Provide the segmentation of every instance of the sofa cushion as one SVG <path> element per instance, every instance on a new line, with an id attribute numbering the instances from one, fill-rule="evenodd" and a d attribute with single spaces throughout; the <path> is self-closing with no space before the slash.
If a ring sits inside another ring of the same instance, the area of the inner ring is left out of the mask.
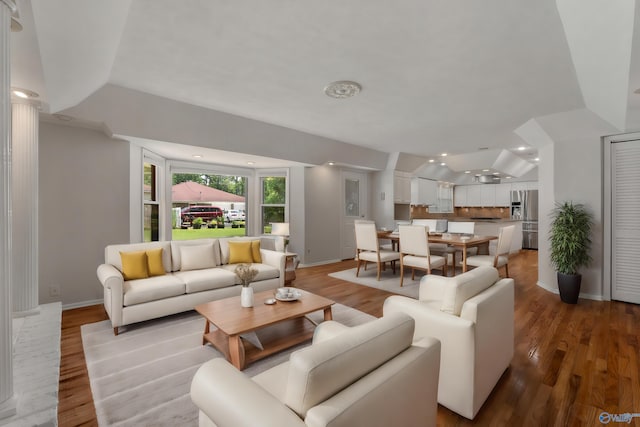
<path id="1" fill-rule="evenodd" d="M 152 249 L 146 250 L 148 272 L 150 277 L 163 275 L 166 273 L 163 262 L 163 256 L 164 248 L 158 248 L 156 249 Z"/>
<path id="2" fill-rule="evenodd" d="M 137 280 L 124 281 L 124 306 L 128 306 L 167 298 L 181 295 L 185 293 L 185 285 L 177 276 L 168 273 L 167 275 Z"/>
<path id="3" fill-rule="evenodd" d="M 170 250 L 172 263 L 172 267 L 171 271 L 180 271 L 182 268 L 182 260 L 180 248 L 186 246 L 198 246 L 208 244 L 213 244 L 213 253 L 215 265 L 220 265 L 220 248 L 218 239 L 195 239 L 191 240 L 178 240 L 170 242 Z"/>
<path id="4" fill-rule="evenodd" d="M 213 243 L 190 246 L 181 246 L 180 248 L 181 266 L 180 271 L 184 271 L 214 268 L 216 265 L 213 249 Z"/>
<path id="5" fill-rule="evenodd" d="M 251 242 L 251 246 L 252 258 L 254 263 L 262 263 L 262 259 L 260 250 L 261 248 L 261 241 L 259 240 L 252 240 Z"/>
<path id="6" fill-rule="evenodd" d="M 204 269 L 189 271 L 184 271 L 174 272 L 173 274 L 186 284 L 186 293 L 192 293 L 236 285 L 236 274 L 219 267 L 214 268 Z"/>
<path id="7" fill-rule="evenodd" d="M 140 251 L 120 252 L 122 267 L 122 273 L 125 280 L 130 280 L 143 279 L 149 277 L 146 251 Z"/>
<path id="8" fill-rule="evenodd" d="M 108 245 L 105 249 L 105 263 L 113 265 L 122 273 L 122 264 L 120 252 L 145 251 L 159 248 L 163 248 L 163 252 L 162 256 L 163 260 L 163 265 L 166 272 L 171 271 L 171 247 L 169 241 L 162 241 L 158 242 L 151 242 L 127 244 Z"/>
<path id="9" fill-rule="evenodd" d="M 253 282 L 277 278 L 279 277 L 280 273 L 279 269 L 275 267 L 265 264 L 258 264 L 254 263 L 250 266 L 255 269 L 259 272 L 253 280 Z M 234 274 L 235 278 L 235 284 L 241 284 L 240 280 L 235 273 L 236 264 L 229 264 L 218 267 Z"/>
<path id="10" fill-rule="evenodd" d="M 229 264 L 246 263 L 252 263 L 253 259 L 251 245 L 251 241 L 228 241 L 229 249 Z"/>
<path id="11" fill-rule="evenodd" d="M 305 417 L 307 411 L 361 378 L 411 346 L 414 332 L 414 319 L 405 314 L 396 313 L 349 329 L 332 339 L 323 341 L 293 353 L 290 358 L 288 379 L 284 402 L 301 417 Z"/>
<path id="12" fill-rule="evenodd" d="M 229 255 L 230 253 L 229 248 L 229 242 L 236 242 L 249 241 L 256 240 L 256 238 L 247 236 L 242 237 L 241 235 L 237 237 L 225 238 L 219 238 L 220 254 L 220 258 L 221 264 L 229 264 Z"/>
<path id="13" fill-rule="evenodd" d="M 444 288 L 442 303 L 440 310 L 457 316 L 461 313 L 464 302 L 488 288 L 498 281 L 499 277 L 497 269 L 490 267 L 479 267 L 454 277 L 445 278 L 449 282 Z"/>

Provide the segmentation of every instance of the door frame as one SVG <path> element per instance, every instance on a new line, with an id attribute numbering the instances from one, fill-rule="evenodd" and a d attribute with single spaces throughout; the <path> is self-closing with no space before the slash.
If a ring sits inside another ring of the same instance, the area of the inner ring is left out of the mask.
<path id="1" fill-rule="evenodd" d="M 355 257 L 355 241 L 350 237 L 355 235 L 354 221 L 357 219 L 363 220 L 368 219 L 368 210 L 369 174 L 365 171 L 349 169 L 342 169 L 340 176 L 341 185 L 340 196 L 340 231 L 340 259 L 349 259 Z M 354 178 L 360 180 L 359 193 L 359 199 L 360 208 L 358 216 L 346 216 L 346 208 L 345 203 L 346 199 L 345 188 L 345 181 L 349 178 Z M 353 227 L 353 233 L 346 233 L 347 227 Z M 350 254 L 349 244 L 353 244 L 354 251 Z"/>

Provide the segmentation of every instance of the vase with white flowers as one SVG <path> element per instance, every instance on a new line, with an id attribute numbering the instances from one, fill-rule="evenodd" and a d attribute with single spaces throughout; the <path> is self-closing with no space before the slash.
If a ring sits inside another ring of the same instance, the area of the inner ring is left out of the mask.
<path id="1" fill-rule="evenodd" d="M 235 273 L 240 280 L 242 285 L 241 296 L 241 307 L 253 307 L 254 298 L 253 297 L 253 289 L 250 285 L 251 283 L 258 273 L 258 270 L 254 268 L 249 264 L 239 264 L 235 269 Z"/>

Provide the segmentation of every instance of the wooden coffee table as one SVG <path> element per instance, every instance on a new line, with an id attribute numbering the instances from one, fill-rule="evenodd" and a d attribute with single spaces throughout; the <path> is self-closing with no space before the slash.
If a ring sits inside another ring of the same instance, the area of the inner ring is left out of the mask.
<path id="1" fill-rule="evenodd" d="M 263 301 L 274 296 L 273 289 L 254 294 L 254 308 L 242 308 L 239 296 L 214 301 L 196 306 L 195 310 L 205 317 L 205 328 L 203 338 L 203 346 L 208 342 L 224 354 L 227 359 L 240 370 L 250 363 L 308 340 L 312 338 L 315 326 L 305 315 L 318 310 L 324 310 L 324 320 L 332 320 L 331 306 L 336 302 L 300 289 L 296 289 L 303 295 L 298 300 L 289 302 L 278 301 L 272 305 L 265 305 Z M 262 345 L 263 349 L 258 348 L 246 340 L 241 339 L 240 335 L 255 332 Z M 210 332 L 210 324 L 217 326 L 216 330 Z"/>

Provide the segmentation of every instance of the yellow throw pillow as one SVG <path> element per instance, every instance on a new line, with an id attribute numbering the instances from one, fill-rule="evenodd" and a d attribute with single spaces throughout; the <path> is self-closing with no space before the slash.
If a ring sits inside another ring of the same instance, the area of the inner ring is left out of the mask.
<path id="1" fill-rule="evenodd" d="M 252 259 L 254 263 L 262 263 L 261 255 L 260 250 L 260 241 L 258 240 L 253 240 L 255 241 L 251 241 L 251 245 Z"/>
<path id="2" fill-rule="evenodd" d="M 149 277 L 147 262 L 147 255 L 146 251 L 136 251 L 132 252 L 120 252 L 123 276 L 125 280 L 132 280 L 141 279 Z"/>
<path id="3" fill-rule="evenodd" d="M 150 277 L 164 275 L 166 272 L 164 268 L 163 261 L 163 248 L 159 248 L 146 251 L 147 257 L 147 261 L 148 273 Z"/>
<path id="4" fill-rule="evenodd" d="M 244 263 L 252 263 L 253 261 L 252 250 L 251 245 L 251 241 L 229 241 L 229 264 Z"/>

